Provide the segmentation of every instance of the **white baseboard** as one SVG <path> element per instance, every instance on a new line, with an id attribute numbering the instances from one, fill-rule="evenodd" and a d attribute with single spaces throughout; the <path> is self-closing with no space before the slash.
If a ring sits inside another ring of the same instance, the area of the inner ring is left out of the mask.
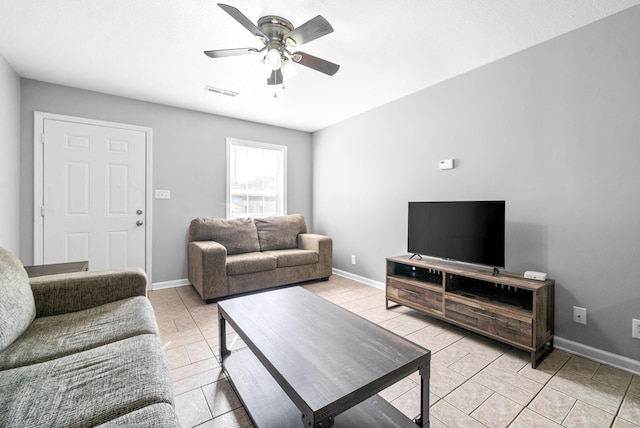
<path id="1" fill-rule="evenodd" d="M 640 375 L 640 361 L 639 361 L 586 345 L 556 336 L 554 338 L 554 347 L 560 350 L 570 353 L 623 370 L 631 372 L 637 375 Z"/>
<path id="2" fill-rule="evenodd" d="M 177 280 L 162 282 L 153 283 L 151 287 L 151 290 L 157 290 L 161 289 L 172 288 L 191 284 L 189 280 L 185 278 L 186 279 L 181 279 Z"/>
<path id="3" fill-rule="evenodd" d="M 380 282 L 376 281 L 344 271 L 334 268 L 333 267 L 332 272 L 337 275 L 360 282 L 373 287 L 383 290 L 385 290 L 385 284 Z"/>

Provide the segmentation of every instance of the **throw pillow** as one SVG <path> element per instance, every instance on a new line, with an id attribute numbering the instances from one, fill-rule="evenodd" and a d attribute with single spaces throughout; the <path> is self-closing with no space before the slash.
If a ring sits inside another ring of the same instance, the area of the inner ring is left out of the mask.
<path id="1" fill-rule="evenodd" d="M 192 220 L 189 231 L 190 241 L 205 241 L 210 240 L 218 242 L 226 248 L 228 255 L 260 251 L 256 226 L 251 219 L 231 219 L 229 220 L 221 218 L 199 218 Z"/>
<path id="2" fill-rule="evenodd" d="M 283 249 L 297 248 L 297 238 L 298 234 L 307 232 L 304 216 L 297 214 L 293 215 L 270 217 L 259 219 L 254 219 L 257 229 L 261 251 L 265 251 Z"/>
<path id="3" fill-rule="evenodd" d="M 0 351 L 4 350 L 20 336 L 28 327 L 35 317 L 36 311 L 34 299 L 27 274 L 22 264 L 15 256 L 5 249 L 0 246 L 0 296 L 3 296 L 0 300 Z"/>

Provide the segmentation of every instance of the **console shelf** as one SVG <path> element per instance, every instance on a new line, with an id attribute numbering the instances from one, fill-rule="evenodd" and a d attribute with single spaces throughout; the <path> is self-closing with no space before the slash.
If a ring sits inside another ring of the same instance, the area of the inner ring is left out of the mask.
<path id="1" fill-rule="evenodd" d="M 530 352 L 532 368 L 536 367 L 553 350 L 554 320 L 554 280 L 539 281 L 526 279 L 520 274 L 503 271 L 494 276 L 491 268 L 476 267 L 427 257 L 412 259 L 408 256 L 386 258 L 386 308 L 392 302 L 409 307 L 453 324 Z"/>

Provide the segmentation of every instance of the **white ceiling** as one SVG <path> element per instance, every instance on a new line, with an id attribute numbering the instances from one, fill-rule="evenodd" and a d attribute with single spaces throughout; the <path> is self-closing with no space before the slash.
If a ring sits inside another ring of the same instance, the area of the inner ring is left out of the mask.
<path id="1" fill-rule="evenodd" d="M 638 4 L 640 0 L 309 0 L 221 0 L 239 9 L 254 23 L 263 15 L 280 15 L 298 26 L 319 14 L 332 24 L 335 32 L 302 46 L 299 50 L 342 65 L 337 74 L 331 77 L 299 65 L 297 77 L 285 81 L 286 89 L 274 97 L 274 87 L 266 85 L 266 80 L 255 72 L 254 56 L 211 59 L 202 54 L 204 50 L 244 47 L 262 47 L 261 43 L 212 0 L 0 0 L 0 53 L 21 77 L 306 131 L 315 131 L 600 19 Z M 241 93 L 235 98 L 204 92 L 207 85 Z"/>

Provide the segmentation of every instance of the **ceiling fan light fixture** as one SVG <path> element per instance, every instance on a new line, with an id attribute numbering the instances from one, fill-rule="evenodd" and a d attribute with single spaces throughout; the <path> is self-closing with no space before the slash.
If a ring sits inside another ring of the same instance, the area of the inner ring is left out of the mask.
<path id="1" fill-rule="evenodd" d="M 279 70 L 282 64 L 282 59 L 281 54 L 276 48 L 272 48 L 268 50 L 268 51 L 265 57 L 265 64 L 272 70 Z"/>
<path id="2" fill-rule="evenodd" d="M 292 60 L 288 58 L 283 58 L 281 70 L 284 78 L 291 78 L 297 75 L 297 71 L 295 65 L 294 67 L 293 62 Z"/>

